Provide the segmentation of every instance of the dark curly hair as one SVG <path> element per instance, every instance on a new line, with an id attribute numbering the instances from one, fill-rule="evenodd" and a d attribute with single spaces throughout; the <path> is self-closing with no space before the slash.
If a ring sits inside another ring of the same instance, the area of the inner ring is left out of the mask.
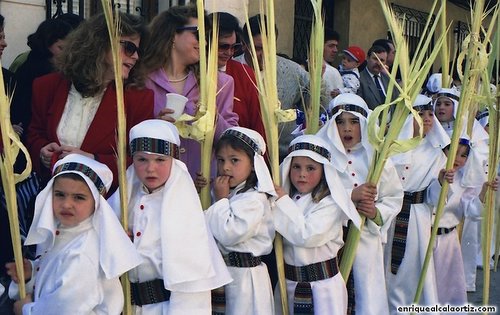
<path id="1" fill-rule="evenodd" d="M 111 46 L 104 14 L 99 14 L 82 23 L 76 30 L 75 30 L 68 35 L 66 42 L 66 47 L 56 61 L 56 66 L 74 85 L 77 90 L 84 96 L 94 96 L 103 91 L 106 87 L 106 74 L 111 66 L 106 60 Z M 140 16 L 123 13 L 119 13 L 120 25 L 120 36 L 137 36 L 141 38 L 139 49 L 140 51 L 144 49 L 144 44 L 147 40 L 147 30 L 145 24 Z M 132 71 L 129 76 L 125 84 L 139 87 L 143 86 L 144 79 Z"/>
<path id="2" fill-rule="evenodd" d="M 257 186 L 258 180 L 255 172 L 253 169 L 254 165 L 253 160 L 254 162 L 254 156 L 255 152 L 251 147 L 233 135 L 224 134 L 218 141 L 215 146 L 215 150 L 214 151 L 216 155 L 219 151 L 219 150 L 225 147 L 230 147 L 235 150 L 244 152 L 249 158 L 251 162 L 252 170 L 249 176 L 246 180 L 245 186 L 238 193 L 242 193 L 247 191 Z"/>

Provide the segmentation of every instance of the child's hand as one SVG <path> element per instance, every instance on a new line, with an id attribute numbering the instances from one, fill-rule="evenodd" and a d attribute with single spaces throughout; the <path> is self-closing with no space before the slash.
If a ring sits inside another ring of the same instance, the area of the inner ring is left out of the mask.
<path id="1" fill-rule="evenodd" d="M 18 283 L 19 279 L 18 276 L 15 262 L 10 262 L 5 265 L 7 275 L 9 275 L 13 282 Z M 27 280 L 31 279 L 32 275 L 32 266 L 29 260 L 27 259 L 23 259 L 23 264 L 25 279 Z"/>
<path id="2" fill-rule="evenodd" d="M 205 176 L 204 178 L 201 172 L 196 172 L 196 178 L 194 183 L 196 188 L 199 194 L 201 190 L 202 189 L 208 184 L 207 178 L 206 180 Z"/>
<path id="3" fill-rule="evenodd" d="M 278 199 L 288 194 L 286 192 L 281 186 L 275 184 L 274 187 L 276 192 L 278 196 Z"/>
<path id="4" fill-rule="evenodd" d="M 213 190 L 214 190 L 214 194 L 216 201 L 217 201 L 223 198 L 228 198 L 230 189 L 229 182 L 230 177 L 228 176 L 219 176 L 215 178 Z"/>
<path id="5" fill-rule="evenodd" d="M 370 201 L 365 199 L 366 200 L 361 200 L 357 203 L 356 207 L 359 213 L 365 216 L 370 219 L 374 219 L 375 218 L 377 214 L 377 210 L 375 206 L 375 202 L 374 201 Z"/>
<path id="6" fill-rule="evenodd" d="M 17 315 L 21 315 L 23 314 L 22 309 L 24 305 L 32 302 L 32 295 L 30 294 L 26 294 L 25 298 L 22 299 L 15 302 L 13 308 L 14 314 Z"/>
<path id="7" fill-rule="evenodd" d="M 485 182 L 483 185 L 480 193 L 479 196 L 480 201 L 483 203 L 485 202 L 485 197 L 488 187 L 492 187 L 490 188 L 494 191 L 498 191 L 498 177 L 496 177 L 493 181 L 489 182 Z"/>
<path id="8" fill-rule="evenodd" d="M 442 185 L 444 181 L 448 182 L 449 184 L 453 183 L 455 171 L 454 169 L 448 170 L 446 170 L 442 169 L 439 174 L 438 179 L 440 184 Z"/>
<path id="9" fill-rule="evenodd" d="M 358 203 L 362 200 L 370 201 L 372 202 L 376 199 L 377 190 L 376 186 L 368 183 L 365 183 L 355 188 L 354 188 L 351 194 L 351 199 L 354 203 Z"/>

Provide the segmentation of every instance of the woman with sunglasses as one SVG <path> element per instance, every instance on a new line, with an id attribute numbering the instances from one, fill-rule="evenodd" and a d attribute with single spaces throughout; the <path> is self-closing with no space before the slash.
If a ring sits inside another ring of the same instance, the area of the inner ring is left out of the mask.
<path id="1" fill-rule="evenodd" d="M 151 35 L 149 42 L 138 66 L 140 72 L 147 75 L 146 86 L 154 91 L 154 116 L 170 122 L 176 122 L 171 116 L 173 111 L 165 108 L 166 102 L 166 93 L 175 93 L 183 95 L 188 98 L 184 112 L 195 117 L 199 104 L 199 66 L 198 18 L 196 6 L 192 5 L 185 6 L 174 6 L 155 17 L 149 26 Z M 223 131 L 230 127 L 238 125 L 238 116 L 233 111 L 234 80 L 229 76 L 223 73 L 218 73 L 218 92 L 216 100 L 217 114 L 215 132 L 215 139 L 219 138 Z M 191 175 L 195 179 L 200 167 L 200 146 L 198 142 L 190 139 L 181 138 L 180 159 L 185 162 Z M 215 163 L 212 168 L 215 175 Z"/>
<path id="2" fill-rule="evenodd" d="M 34 168 L 46 182 L 50 176 L 50 169 L 57 160 L 71 153 L 79 153 L 106 164 L 114 172 L 114 179 L 110 194 L 117 188 L 116 143 L 117 115 L 117 103 L 113 64 L 109 37 L 104 15 L 101 14 L 93 17 L 81 25 L 67 37 L 64 51 L 56 58 L 56 66 L 59 71 L 36 79 L 33 85 L 32 120 L 28 130 L 27 142 Z M 125 113 L 127 120 L 127 131 L 136 124 L 153 116 L 153 93 L 147 89 L 143 89 L 143 79 L 132 71 L 139 57 L 140 45 L 147 32 L 142 20 L 137 16 L 120 13 L 120 20 L 122 72 L 125 87 L 124 92 Z"/>

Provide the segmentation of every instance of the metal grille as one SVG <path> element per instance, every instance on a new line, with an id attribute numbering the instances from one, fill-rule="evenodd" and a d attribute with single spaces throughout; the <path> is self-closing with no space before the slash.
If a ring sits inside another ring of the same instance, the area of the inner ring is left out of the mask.
<path id="1" fill-rule="evenodd" d="M 308 51 L 310 40 L 310 35 L 312 26 L 313 10 L 311 3 L 307 0 L 295 0 L 294 25 L 294 36 L 293 55 L 293 59 L 297 61 L 306 61 L 308 58 Z M 334 0 L 323 0 L 322 5 L 322 10 L 326 28 L 333 29 L 334 4 Z"/>
<path id="2" fill-rule="evenodd" d="M 425 25 L 429 17 L 428 13 L 419 11 L 414 9 L 401 6 L 395 4 L 391 4 L 393 11 L 395 15 L 399 20 L 403 22 L 403 30 L 405 38 L 407 41 L 409 50 L 410 58 L 413 58 L 414 55 L 421 37 L 424 31 Z M 434 47 L 434 36 L 433 36 L 427 51 L 427 56 L 431 56 L 430 55 Z M 433 15 L 431 18 L 430 26 L 434 23 L 435 19 Z"/>
<path id="3" fill-rule="evenodd" d="M 310 39 L 310 34 L 312 25 L 312 21 L 313 11 L 310 1 L 295 1 L 295 9 L 294 32 L 293 59 L 298 60 L 305 61 L 308 57 L 308 50 Z"/>
<path id="4" fill-rule="evenodd" d="M 85 18 L 87 18 L 102 11 L 101 0 L 46 0 L 46 19 L 54 18 L 65 13 L 73 13 Z M 112 1 L 113 5 L 120 10 L 127 13 L 141 15 L 148 21 L 155 15 L 157 14 L 158 8 L 158 0 L 120 0 L 118 1 Z M 186 0 L 172 0 L 169 2 L 186 2 Z"/>

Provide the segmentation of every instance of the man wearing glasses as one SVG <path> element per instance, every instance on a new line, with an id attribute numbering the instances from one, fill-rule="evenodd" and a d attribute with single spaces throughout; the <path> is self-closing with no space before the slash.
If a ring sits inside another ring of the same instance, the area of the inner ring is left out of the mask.
<path id="1" fill-rule="evenodd" d="M 265 132 L 262 119 L 254 71 L 248 66 L 232 59 L 234 54 L 241 51 L 242 45 L 239 41 L 241 32 L 237 18 L 230 14 L 225 12 L 216 12 L 218 29 L 218 64 L 219 70 L 233 77 L 235 86 L 233 111 L 239 115 L 239 126 L 249 128 L 259 132 L 265 139 Z M 209 19 L 212 20 L 212 14 Z"/>

